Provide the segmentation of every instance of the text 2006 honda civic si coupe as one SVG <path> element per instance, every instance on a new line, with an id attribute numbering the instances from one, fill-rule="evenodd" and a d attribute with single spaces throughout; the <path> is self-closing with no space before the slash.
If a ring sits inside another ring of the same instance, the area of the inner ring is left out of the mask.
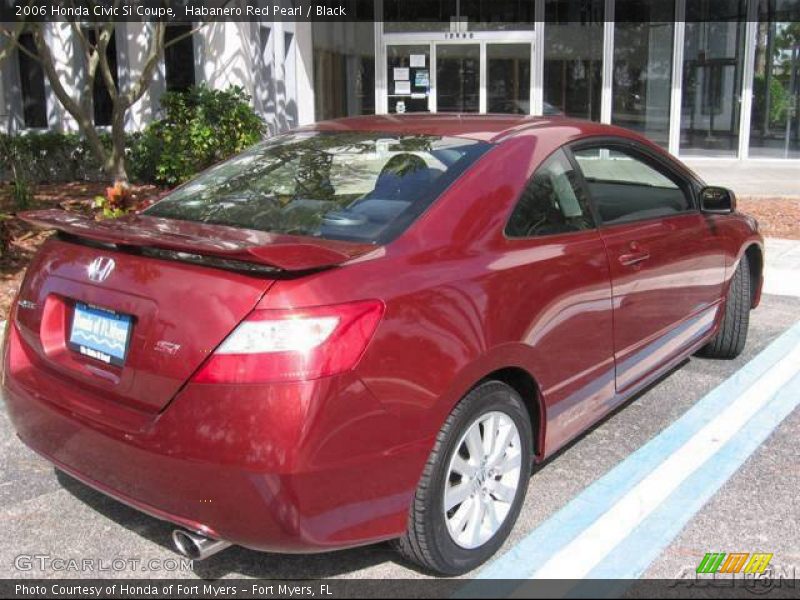
<path id="1" fill-rule="evenodd" d="M 321 123 L 277 136 L 201 174 L 140 214 L 99 222 L 55 210 L 27 213 L 27 220 L 58 231 L 33 260 L 12 311 L 4 341 L 3 390 L 19 438 L 61 469 L 99 491 L 179 527 L 173 535 L 179 551 L 200 559 L 231 544 L 273 552 L 314 552 L 392 540 L 406 558 L 434 571 L 451 575 L 471 570 L 496 552 L 515 523 L 526 493 L 531 468 L 695 351 L 722 358 L 737 356 L 746 341 L 749 311 L 760 301 L 763 242 L 754 219 L 736 212 L 733 193 L 705 185 L 659 147 L 623 129 L 558 117 L 408 115 L 355 118 Z"/>

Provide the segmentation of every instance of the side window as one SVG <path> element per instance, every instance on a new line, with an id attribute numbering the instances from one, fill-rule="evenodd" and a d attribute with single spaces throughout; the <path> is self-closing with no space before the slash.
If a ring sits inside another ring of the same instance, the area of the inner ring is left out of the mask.
<path id="1" fill-rule="evenodd" d="M 583 189 L 578 183 L 577 174 L 562 150 L 558 150 L 541 165 L 527 183 L 506 227 L 506 236 L 514 238 L 522 238 L 578 231 L 593 228 L 594 224 Z"/>
<path id="2" fill-rule="evenodd" d="M 591 197 L 596 206 L 602 222 L 606 224 L 674 215 L 688 210 L 692 207 L 688 194 L 683 185 L 672 176 L 647 163 L 642 159 L 621 150 L 601 147 L 574 151 L 574 156 L 582 171 Z"/>

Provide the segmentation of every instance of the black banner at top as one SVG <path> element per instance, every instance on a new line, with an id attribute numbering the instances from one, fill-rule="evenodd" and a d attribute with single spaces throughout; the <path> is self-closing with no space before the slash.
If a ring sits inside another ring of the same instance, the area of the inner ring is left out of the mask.
<path id="1" fill-rule="evenodd" d="M 536 20 L 535 0 L 0 0 L 0 22 L 11 23 L 22 21 L 70 21 L 93 22 L 124 21 L 160 21 L 182 23 L 208 21 L 260 21 L 363 22 L 386 21 L 411 24 L 436 23 L 443 27 L 450 23 L 458 22 L 477 29 L 488 26 L 498 29 L 528 29 Z M 686 0 L 683 20 L 688 22 L 721 21 L 745 21 L 751 18 L 774 22 L 800 22 L 800 0 Z M 543 0 L 543 14 L 538 17 L 548 23 L 565 23 L 569 22 L 602 23 L 608 18 L 605 0 Z M 676 18 L 676 0 L 615 0 L 613 18 L 614 22 L 669 22 Z"/>

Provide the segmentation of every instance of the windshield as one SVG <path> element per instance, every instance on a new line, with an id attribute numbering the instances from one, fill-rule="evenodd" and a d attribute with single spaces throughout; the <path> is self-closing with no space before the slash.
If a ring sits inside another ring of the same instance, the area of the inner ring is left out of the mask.
<path id="1" fill-rule="evenodd" d="M 311 131 L 278 136 L 206 171 L 168 195 L 145 211 L 147 215 L 260 230 L 269 232 L 362 242 L 384 243 L 397 236 L 471 164 L 489 148 L 489 144 L 466 139 L 426 135 L 388 135 L 376 132 L 317 132 Z"/>

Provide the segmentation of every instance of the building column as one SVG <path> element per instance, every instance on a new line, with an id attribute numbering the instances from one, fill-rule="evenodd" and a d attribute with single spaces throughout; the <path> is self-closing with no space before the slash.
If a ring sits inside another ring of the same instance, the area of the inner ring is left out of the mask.
<path id="1" fill-rule="evenodd" d="M 123 91 L 128 89 L 138 80 L 143 70 L 146 57 L 142 49 L 149 49 L 153 41 L 154 28 L 151 23 L 125 22 L 117 25 L 116 31 L 118 62 L 119 88 Z M 151 83 L 140 99 L 130 108 L 126 117 L 126 131 L 137 131 L 141 130 L 156 117 L 159 105 L 159 99 L 165 90 L 164 63 L 162 57 L 154 73 Z"/>
<path id="2" fill-rule="evenodd" d="M 296 86 L 297 126 L 313 123 L 316 119 L 315 108 L 313 34 L 313 26 L 311 22 L 295 22 L 295 42 L 296 46 L 295 57 L 295 73 Z"/>
<path id="3" fill-rule="evenodd" d="M 534 11 L 535 30 L 534 33 L 534 42 L 532 46 L 531 69 L 531 84 L 530 107 L 530 114 L 535 115 L 542 115 L 544 106 L 543 93 L 545 34 L 545 0 L 535 0 Z"/>
<path id="4" fill-rule="evenodd" d="M 52 22 L 44 25 L 45 41 L 49 48 L 54 62 L 54 66 L 63 87 L 68 94 L 83 105 L 85 109 L 91 111 L 93 99 L 83 97 L 82 90 L 83 80 L 86 76 L 82 49 L 69 22 Z M 49 80 L 45 76 L 45 86 L 47 102 L 48 125 L 51 130 L 63 132 L 78 132 L 78 124 L 56 97 L 51 88 Z"/>
<path id="5" fill-rule="evenodd" d="M 682 92 L 685 34 L 685 0 L 676 0 L 673 45 L 672 83 L 670 105 L 670 123 L 668 149 L 673 155 L 678 156 L 680 149 L 680 141 L 682 110 Z"/>
<path id="6" fill-rule="evenodd" d="M 198 62 L 197 67 L 200 76 L 195 78 L 198 83 L 205 82 L 210 88 L 223 90 L 231 86 L 241 86 L 247 94 L 252 96 L 254 92 L 253 74 L 254 70 L 253 59 L 250 49 L 250 22 L 210 22 L 198 31 L 196 40 L 200 42 L 197 46 L 196 54 Z"/>
<path id="7" fill-rule="evenodd" d="M 746 159 L 749 155 L 749 148 L 753 99 L 753 84 L 755 68 L 755 57 L 757 48 L 758 22 L 758 3 L 751 0 L 748 4 L 747 19 L 745 26 L 744 62 L 743 66 L 739 123 L 738 159 Z"/>
<path id="8" fill-rule="evenodd" d="M 10 134 L 14 129 L 13 123 L 12 96 L 11 91 L 13 87 L 11 79 L 12 72 L 16 72 L 15 65 L 17 60 L 16 53 L 12 52 L 5 60 L 2 70 L 0 70 L 0 133 Z M 4 49 L 9 42 L 5 36 L 0 36 L 0 50 Z"/>
<path id="9" fill-rule="evenodd" d="M 610 124 L 612 119 L 613 93 L 614 61 L 614 0 L 605 0 L 604 15 L 604 34 L 601 99 L 601 108 L 600 119 L 601 123 Z"/>

